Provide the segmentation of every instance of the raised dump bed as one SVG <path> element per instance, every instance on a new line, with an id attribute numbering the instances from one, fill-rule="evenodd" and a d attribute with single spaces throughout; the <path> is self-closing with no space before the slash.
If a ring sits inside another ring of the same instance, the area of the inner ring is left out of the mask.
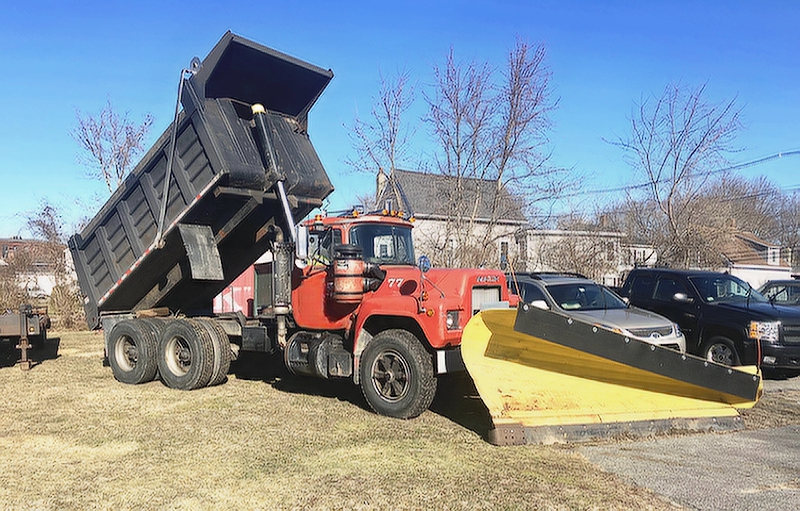
<path id="1" fill-rule="evenodd" d="M 170 126 L 82 232 L 70 237 L 69 246 L 85 301 L 85 308 L 90 328 L 99 328 L 101 312 L 134 311 L 163 307 L 186 313 L 210 313 L 213 298 L 266 250 L 278 227 L 285 233 L 289 228 L 277 184 L 281 180 L 286 193 L 286 205 L 296 219 L 303 218 L 334 190 L 307 134 L 307 113 L 333 76 L 332 72 L 301 61 L 228 32 L 201 63 L 185 75 L 181 100 L 183 108 L 175 124 Z M 267 110 L 260 127 L 254 121 L 251 106 L 261 104 Z M 173 129 L 177 127 L 173 162 L 169 166 Z M 166 195 L 165 175 L 169 175 Z"/>

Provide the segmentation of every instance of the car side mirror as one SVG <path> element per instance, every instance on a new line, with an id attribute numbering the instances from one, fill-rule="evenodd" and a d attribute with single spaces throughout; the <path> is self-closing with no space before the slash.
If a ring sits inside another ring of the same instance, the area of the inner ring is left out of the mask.
<path id="1" fill-rule="evenodd" d="M 678 292 L 680 293 L 675 293 L 673 296 L 673 300 L 679 303 L 693 303 L 694 299 L 690 297 L 685 293 L 682 293 Z"/>
<path id="2" fill-rule="evenodd" d="M 542 310 L 549 310 L 549 306 L 545 300 L 538 299 L 540 300 L 535 300 L 531 302 L 532 306 Z"/>

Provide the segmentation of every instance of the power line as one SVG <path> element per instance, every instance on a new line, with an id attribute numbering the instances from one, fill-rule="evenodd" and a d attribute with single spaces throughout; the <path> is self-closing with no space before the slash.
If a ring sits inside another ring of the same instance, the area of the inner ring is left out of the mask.
<path id="1" fill-rule="evenodd" d="M 729 171 L 738 170 L 754 166 L 785 157 L 796 156 L 800 156 L 800 150 L 794 150 L 790 151 L 785 151 L 746 162 L 733 165 L 701 173 L 701 175 L 711 175 Z M 640 183 L 618 187 L 584 191 L 578 191 L 571 193 L 559 195 L 559 198 L 566 198 L 590 195 L 597 195 L 609 193 L 614 193 L 647 188 L 653 185 L 653 183 Z M 783 189 L 785 191 L 800 189 L 800 184 Z M 667 182 L 667 178 L 656 181 L 656 184 Z"/>

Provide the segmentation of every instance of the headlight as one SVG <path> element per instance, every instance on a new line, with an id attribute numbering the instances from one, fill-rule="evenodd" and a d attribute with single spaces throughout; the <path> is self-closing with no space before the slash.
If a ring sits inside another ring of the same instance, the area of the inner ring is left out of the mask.
<path id="1" fill-rule="evenodd" d="M 454 330 L 459 328 L 459 311 L 455 310 L 451 311 L 448 311 L 446 315 L 446 325 L 448 330 Z"/>
<path id="2" fill-rule="evenodd" d="M 749 338 L 772 343 L 777 343 L 779 340 L 779 328 L 780 322 L 769 322 L 751 321 L 749 325 Z"/>
<path id="3" fill-rule="evenodd" d="M 672 326 L 674 335 L 678 337 L 682 335 L 682 332 L 679 325 L 677 323 L 673 323 Z"/>

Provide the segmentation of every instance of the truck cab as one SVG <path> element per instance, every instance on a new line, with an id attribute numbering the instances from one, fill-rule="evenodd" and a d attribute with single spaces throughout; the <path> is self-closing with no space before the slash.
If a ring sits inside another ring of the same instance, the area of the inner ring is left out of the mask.
<path id="1" fill-rule="evenodd" d="M 435 375 L 463 369 L 459 348 L 462 330 L 471 316 L 482 308 L 509 300 L 504 274 L 498 270 L 478 269 L 441 269 L 417 264 L 412 237 L 413 221 L 389 212 L 365 215 L 355 212 L 341 217 L 317 217 L 304 223 L 298 241 L 299 263 L 292 272 L 291 319 L 296 328 L 283 347 L 288 368 L 295 373 L 321 377 L 350 377 L 361 386 L 368 403 L 379 413 L 401 417 L 416 416 L 428 407 L 434 396 L 436 383 Z"/>

